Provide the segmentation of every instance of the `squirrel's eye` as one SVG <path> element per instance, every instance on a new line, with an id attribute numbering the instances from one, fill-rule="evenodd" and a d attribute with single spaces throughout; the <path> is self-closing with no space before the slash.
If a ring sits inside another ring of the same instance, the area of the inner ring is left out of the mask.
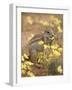
<path id="1" fill-rule="evenodd" d="M 47 33 L 49 33 L 48 31 Z"/>

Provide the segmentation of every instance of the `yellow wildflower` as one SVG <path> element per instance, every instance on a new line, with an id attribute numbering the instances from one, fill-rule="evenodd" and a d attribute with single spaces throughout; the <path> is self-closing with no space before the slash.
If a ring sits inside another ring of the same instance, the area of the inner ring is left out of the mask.
<path id="1" fill-rule="evenodd" d="M 39 41 L 38 42 L 39 45 L 43 45 L 44 43 L 45 42 L 41 40 Z"/>
<path id="2" fill-rule="evenodd" d="M 44 49 L 50 48 L 50 45 L 48 45 L 44 44 Z"/>
<path id="3" fill-rule="evenodd" d="M 53 55 L 57 57 L 59 57 L 61 55 L 60 52 L 56 51 L 58 50 L 53 50 Z"/>
<path id="4" fill-rule="evenodd" d="M 33 21 L 31 16 L 27 16 L 27 21 L 29 24 L 33 24 Z"/>
<path id="5" fill-rule="evenodd" d="M 23 70 L 21 71 L 24 76 L 26 74 L 26 70 Z"/>
<path id="6" fill-rule="evenodd" d="M 51 20 L 55 20 L 55 16 L 51 15 L 50 18 Z"/>
<path id="7" fill-rule="evenodd" d="M 63 70 L 61 66 L 60 64 L 57 68 L 57 70 L 60 74 L 61 72 L 62 74 Z"/>
<path id="8" fill-rule="evenodd" d="M 44 26 L 48 26 L 50 24 L 46 21 L 40 20 L 40 24 L 42 24 Z"/>
<path id="9" fill-rule="evenodd" d="M 49 57 L 53 57 L 53 54 L 51 53 L 50 52 Z"/>
<path id="10" fill-rule="evenodd" d="M 24 61 L 26 62 L 23 64 L 27 65 L 31 65 L 29 66 L 33 65 L 33 63 L 29 61 Z"/>
<path id="11" fill-rule="evenodd" d="M 56 18 L 55 19 L 55 23 L 56 25 L 60 25 L 60 24 L 62 21 L 60 19 Z"/>
<path id="12" fill-rule="evenodd" d="M 43 24 L 43 26 L 48 26 L 50 24 L 46 21 L 44 21 Z"/>
<path id="13" fill-rule="evenodd" d="M 33 77 L 35 75 L 30 71 L 28 71 L 27 74 L 28 76 Z"/>
<path id="14" fill-rule="evenodd" d="M 23 62 L 21 65 L 22 69 L 26 69 L 27 67 Z"/>
<path id="15" fill-rule="evenodd" d="M 27 69 L 30 70 L 32 70 L 32 67 L 29 65 L 27 65 Z"/>
<path id="16" fill-rule="evenodd" d="M 38 59 L 38 63 L 42 62 L 41 61 L 41 59 Z"/>
<path id="17" fill-rule="evenodd" d="M 53 44 L 55 45 L 51 45 L 52 50 L 53 49 L 56 49 L 60 46 L 57 44 Z"/>
<path id="18" fill-rule="evenodd" d="M 25 59 L 29 59 L 29 58 L 24 52 L 24 57 Z"/>
<path id="19" fill-rule="evenodd" d="M 22 55 L 21 57 L 21 61 L 24 61 L 24 57 Z"/>
<path id="20" fill-rule="evenodd" d="M 50 25 L 49 23 L 50 27 L 54 27 L 54 24 L 50 23 Z"/>
<path id="21" fill-rule="evenodd" d="M 59 25 L 57 28 L 59 33 L 63 32 L 62 31 L 61 27 Z"/>
<path id="22" fill-rule="evenodd" d="M 62 52 L 63 48 L 58 48 L 58 51 L 61 52 Z"/>

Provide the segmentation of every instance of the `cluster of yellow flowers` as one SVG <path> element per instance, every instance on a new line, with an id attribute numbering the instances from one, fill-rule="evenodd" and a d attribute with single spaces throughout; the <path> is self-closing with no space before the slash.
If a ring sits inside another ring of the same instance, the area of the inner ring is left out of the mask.
<path id="1" fill-rule="evenodd" d="M 60 32 L 61 34 L 62 30 L 61 27 L 59 26 L 61 25 L 57 26 L 58 32 Z"/>
<path id="2" fill-rule="evenodd" d="M 60 48 L 58 44 L 55 44 L 51 46 L 52 52 L 50 54 L 51 57 L 59 57 L 61 54 L 63 50 L 61 46 Z"/>
<path id="3" fill-rule="evenodd" d="M 39 46 L 40 45 L 43 45 L 44 49 L 44 51 L 43 52 L 39 52 L 38 55 L 38 62 L 41 63 L 42 63 L 49 66 L 52 61 L 55 60 L 59 60 L 59 59 L 62 54 L 63 48 L 61 47 L 56 43 L 50 46 L 51 45 L 43 44 L 45 43 L 41 40 L 42 41 L 38 41 Z M 57 71 L 60 73 L 64 72 L 63 71 L 61 65 L 57 67 Z M 47 51 L 48 48 L 48 52 L 45 53 L 45 49 Z"/>
<path id="4" fill-rule="evenodd" d="M 40 20 L 40 24 L 42 24 L 44 26 L 49 26 L 49 25 L 48 21 L 44 20 Z"/>
<path id="5" fill-rule="evenodd" d="M 50 23 L 46 20 L 42 20 L 38 21 L 39 23 L 40 24 L 46 27 L 48 26 L 53 27 L 56 25 L 57 27 L 58 32 L 61 33 L 62 31 L 62 29 L 60 25 L 62 22 L 60 19 L 52 15 L 48 18 L 50 19 Z M 27 16 L 27 22 L 31 25 L 32 25 L 34 21 L 32 17 L 33 16 Z"/>
<path id="6" fill-rule="evenodd" d="M 63 70 L 61 66 L 60 64 L 57 68 L 57 70 L 60 74 L 61 72 L 62 74 Z"/>
<path id="7" fill-rule="evenodd" d="M 40 63 L 44 64 L 49 65 L 50 62 L 51 64 L 51 59 L 58 58 L 60 57 L 63 50 L 61 46 L 60 48 L 58 44 L 54 44 L 50 46 L 50 45 L 43 44 L 45 43 L 41 40 L 41 41 L 38 42 L 39 45 L 43 45 L 44 46 L 44 50 L 51 49 L 51 53 L 50 51 L 48 58 L 46 56 L 45 58 L 44 51 L 42 52 L 38 52 L 37 59 L 38 57 L 38 63 Z M 33 65 L 35 64 L 30 61 L 28 56 L 26 56 L 28 55 L 24 53 L 24 54 L 21 59 L 22 61 L 21 67 L 22 71 L 22 75 L 25 76 L 31 77 L 35 76 L 33 72 L 32 71 L 32 66 L 35 66 Z M 61 66 L 62 65 L 58 65 L 57 70 L 57 72 L 61 74 L 63 71 L 63 70 Z M 55 60 L 60 60 L 58 59 L 57 59 Z M 49 59 L 50 57 L 50 61 Z M 26 59 L 27 59 L 27 60 L 26 61 Z"/>
<path id="8" fill-rule="evenodd" d="M 52 56 L 59 57 L 60 56 L 63 49 L 62 48 L 61 46 L 60 48 L 58 44 L 54 44 L 50 46 L 51 45 L 44 44 L 44 41 L 41 40 L 39 41 L 38 42 L 39 45 L 43 45 L 44 47 L 44 49 L 51 49 L 52 51 L 49 56 L 52 57 Z"/>
<path id="9" fill-rule="evenodd" d="M 21 60 L 22 61 L 24 62 L 26 57 L 27 60 L 28 59 L 30 58 L 27 56 L 28 55 L 24 53 L 24 55 L 22 55 Z"/>
<path id="10" fill-rule="evenodd" d="M 29 60 L 28 61 L 24 59 L 28 59 L 30 58 L 25 54 L 24 54 L 21 59 L 22 61 L 21 66 L 22 76 L 24 76 L 33 77 L 34 75 L 32 72 L 32 67 L 34 64 Z"/>
<path id="11" fill-rule="evenodd" d="M 27 16 L 27 22 L 32 25 L 33 24 L 33 20 L 31 16 Z"/>

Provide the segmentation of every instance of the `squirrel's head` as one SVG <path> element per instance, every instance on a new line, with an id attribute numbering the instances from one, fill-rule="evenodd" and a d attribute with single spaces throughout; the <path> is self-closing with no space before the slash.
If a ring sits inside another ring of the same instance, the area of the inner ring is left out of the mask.
<path id="1" fill-rule="evenodd" d="M 44 35 L 44 42 L 47 44 L 51 43 L 55 38 L 55 36 L 53 30 L 49 29 L 51 30 L 45 30 Z"/>

